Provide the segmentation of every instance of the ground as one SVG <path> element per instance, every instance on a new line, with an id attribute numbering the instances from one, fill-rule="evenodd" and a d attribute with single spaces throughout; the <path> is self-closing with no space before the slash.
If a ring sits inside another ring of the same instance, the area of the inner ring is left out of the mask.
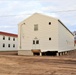
<path id="1" fill-rule="evenodd" d="M 71 57 L 67 56 L 60 56 L 56 57 L 48 56 L 24 56 L 10 55 L 0 55 L 0 75 L 76 75 L 76 56 L 75 58 L 76 55 L 74 55 L 74 57 L 72 56 L 73 57 L 69 56 Z"/>

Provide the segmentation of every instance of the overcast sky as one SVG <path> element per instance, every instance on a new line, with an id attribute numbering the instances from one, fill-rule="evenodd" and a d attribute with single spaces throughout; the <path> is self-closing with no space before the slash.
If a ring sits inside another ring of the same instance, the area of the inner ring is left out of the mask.
<path id="1" fill-rule="evenodd" d="M 59 18 L 72 32 L 76 30 L 76 0 L 0 0 L 0 31 L 3 31 L 13 33 L 18 33 L 18 23 L 25 19 L 34 13 L 39 12 L 37 13 L 41 13 L 54 17 Z"/>

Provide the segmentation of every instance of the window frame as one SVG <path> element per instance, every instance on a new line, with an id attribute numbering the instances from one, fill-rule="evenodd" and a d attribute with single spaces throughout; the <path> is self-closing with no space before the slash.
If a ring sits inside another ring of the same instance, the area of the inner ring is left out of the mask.
<path id="1" fill-rule="evenodd" d="M 49 37 L 49 41 L 51 41 L 51 37 Z"/>
<path id="2" fill-rule="evenodd" d="M 15 48 L 15 44 L 13 44 L 13 48 Z"/>
<path id="3" fill-rule="evenodd" d="M 10 37 L 8 37 L 8 40 L 10 40 Z"/>
<path id="4" fill-rule="evenodd" d="M 9 49 L 10 48 L 10 44 L 8 44 Z"/>
<path id="5" fill-rule="evenodd" d="M 35 45 L 35 40 L 33 40 L 33 45 Z"/>
<path id="6" fill-rule="evenodd" d="M 36 40 L 36 44 L 39 44 L 39 40 Z"/>
<path id="7" fill-rule="evenodd" d="M 5 45 L 3 42 L 3 47 L 4 49 Z"/>
<path id="8" fill-rule="evenodd" d="M 13 36 L 13 41 L 15 41 L 15 38 Z"/>
<path id="9" fill-rule="evenodd" d="M 5 36 L 3 36 L 3 40 L 5 40 Z"/>
<path id="10" fill-rule="evenodd" d="M 34 24 L 34 31 L 38 31 L 38 24 Z"/>
<path id="11" fill-rule="evenodd" d="M 51 22 L 49 22 L 49 25 L 51 25 Z"/>

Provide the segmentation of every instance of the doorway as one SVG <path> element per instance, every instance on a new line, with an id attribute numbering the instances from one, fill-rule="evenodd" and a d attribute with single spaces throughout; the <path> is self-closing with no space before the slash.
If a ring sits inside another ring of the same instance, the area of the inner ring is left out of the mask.
<path id="1" fill-rule="evenodd" d="M 32 49 L 40 49 L 40 43 L 39 39 L 35 37 L 32 42 Z"/>

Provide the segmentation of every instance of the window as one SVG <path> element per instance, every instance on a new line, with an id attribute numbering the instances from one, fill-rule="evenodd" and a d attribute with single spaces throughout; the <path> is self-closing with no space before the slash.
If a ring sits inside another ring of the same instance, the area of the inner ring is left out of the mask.
<path id="1" fill-rule="evenodd" d="M 38 24 L 37 24 L 35 25 L 34 26 L 34 31 L 38 31 Z"/>
<path id="2" fill-rule="evenodd" d="M 49 25 L 51 25 L 51 22 L 49 22 Z"/>
<path id="3" fill-rule="evenodd" d="M 33 44 L 34 44 L 39 44 L 39 40 L 33 40 Z M 35 43 L 35 42 L 36 42 L 37 43 Z"/>
<path id="4" fill-rule="evenodd" d="M 51 37 L 48 39 L 51 40 Z"/>
<path id="5" fill-rule="evenodd" d="M 33 44 L 35 44 L 35 40 L 33 40 Z"/>
<path id="6" fill-rule="evenodd" d="M 10 47 L 10 44 L 8 44 L 8 47 Z"/>
<path id="7" fill-rule="evenodd" d="M 5 47 L 5 44 L 3 44 L 3 47 Z"/>
<path id="8" fill-rule="evenodd" d="M 23 24 L 25 24 L 24 22 Z"/>
<path id="9" fill-rule="evenodd" d="M 5 40 L 5 36 L 3 36 L 3 40 Z"/>
<path id="10" fill-rule="evenodd" d="M 39 40 L 38 41 L 37 39 L 36 44 L 39 44 Z"/>
<path id="11" fill-rule="evenodd" d="M 13 41 L 15 41 L 15 38 L 13 38 Z"/>
<path id="12" fill-rule="evenodd" d="M 13 49 L 15 46 L 15 44 L 13 44 Z"/>
<path id="13" fill-rule="evenodd" d="M 8 37 L 8 40 L 10 40 L 10 37 Z"/>

